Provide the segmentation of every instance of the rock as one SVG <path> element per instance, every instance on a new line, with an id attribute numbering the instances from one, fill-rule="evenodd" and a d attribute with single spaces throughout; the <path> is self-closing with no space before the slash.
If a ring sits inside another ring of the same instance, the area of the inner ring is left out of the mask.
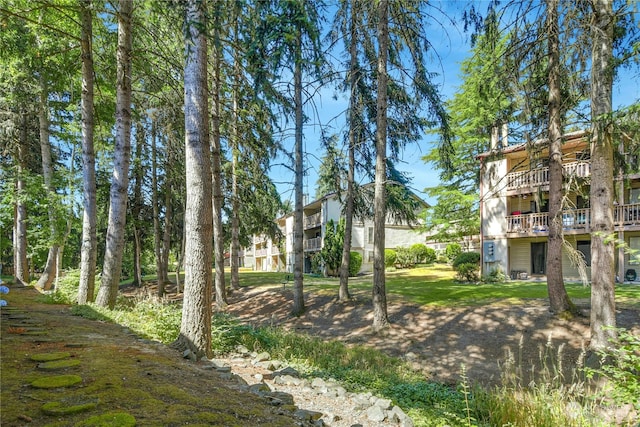
<path id="1" fill-rule="evenodd" d="M 391 408 L 391 400 L 389 399 L 376 398 L 374 405 L 386 410 L 387 409 Z"/>
<path id="2" fill-rule="evenodd" d="M 385 420 L 387 416 L 385 410 L 379 406 L 375 405 L 370 407 L 369 407 L 366 412 L 367 417 L 370 421 L 374 422 L 379 423 Z"/>
<path id="3" fill-rule="evenodd" d="M 326 387 L 327 385 L 325 381 L 321 378 L 314 378 L 311 383 L 311 385 L 313 388 L 317 388 Z"/>
<path id="4" fill-rule="evenodd" d="M 243 355 L 247 355 L 251 352 L 243 345 L 238 345 L 236 348 L 236 350 L 239 354 Z"/>
<path id="5" fill-rule="evenodd" d="M 255 394 L 262 395 L 266 393 L 270 393 L 272 391 L 271 390 L 267 384 L 263 383 L 258 383 L 249 386 L 249 391 Z"/>
<path id="6" fill-rule="evenodd" d="M 306 421 L 314 421 L 318 420 L 322 417 L 322 413 L 314 411 L 301 409 L 299 409 L 294 412 L 294 416 L 299 419 Z"/>
<path id="7" fill-rule="evenodd" d="M 282 369 L 281 369 L 276 372 L 274 372 L 274 376 L 280 375 L 285 376 L 298 377 L 300 376 L 299 372 L 295 369 L 291 367 L 286 367 Z"/>
<path id="8" fill-rule="evenodd" d="M 269 353 L 267 352 L 263 352 L 254 356 L 253 361 L 254 364 L 258 364 L 256 363 L 267 361 L 271 359 L 271 357 Z"/>
<path id="9" fill-rule="evenodd" d="M 292 395 L 284 392 L 275 391 L 273 392 L 266 393 L 262 395 L 272 404 L 276 406 L 283 405 L 294 405 L 294 399 Z"/>
<path id="10" fill-rule="evenodd" d="M 264 376 L 262 374 L 258 373 L 254 375 L 254 377 L 257 381 L 262 382 L 264 378 Z"/>
<path id="11" fill-rule="evenodd" d="M 393 406 L 393 408 L 389 411 L 388 418 L 390 419 L 402 427 L 413 427 L 414 425 L 412 420 L 409 416 L 405 414 L 403 410 L 397 406 Z"/>
<path id="12" fill-rule="evenodd" d="M 302 384 L 302 380 L 299 378 L 293 376 L 287 375 L 279 375 L 274 378 L 274 383 L 278 384 L 291 385 L 298 386 Z"/>

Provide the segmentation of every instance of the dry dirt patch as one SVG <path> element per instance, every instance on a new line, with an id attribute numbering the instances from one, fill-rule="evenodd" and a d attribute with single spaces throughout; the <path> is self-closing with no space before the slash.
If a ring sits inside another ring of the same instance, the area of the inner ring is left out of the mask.
<path id="1" fill-rule="evenodd" d="M 290 317 L 292 296 L 290 290 L 257 288 L 243 288 L 231 295 L 228 312 L 251 324 L 278 326 L 327 339 L 336 339 L 349 344 L 363 344 L 377 348 L 392 356 L 409 358 L 431 380 L 447 383 L 459 382 L 461 364 L 465 365 L 468 377 L 473 381 L 487 385 L 494 384 L 500 379 L 501 369 L 509 349 L 524 369 L 539 371 L 541 350 L 550 342 L 554 353 L 551 359 L 560 360 L 567 375 L 578 362 L 582 351 L 589 343 L 588 301 L 578 301 L 584 316 L 568 320 L 556 318 L 549 312 L 547 301 L 543 299 L 532 299 L 518 305 L 497 302 L 485 305 L 453 308 L 425 307 L 397 300 L 389 301 L 388 311 L 392 326 L 382 334 L 374 334 L 371 329 L 372 319 L 371 299 L 365 295 L 357 295 L 352 302 L 339 303 L 334 295 L 305 293 L 307 309 L 302 317 Z M 640 311 L 620 308 L 617 315 L 618 326 L 640 333 Z"/>

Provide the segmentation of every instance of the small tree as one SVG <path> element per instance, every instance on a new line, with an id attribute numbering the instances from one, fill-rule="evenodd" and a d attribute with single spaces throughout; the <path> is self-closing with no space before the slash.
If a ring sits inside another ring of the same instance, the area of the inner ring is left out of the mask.
<path id="1" fill-rule="evenodd" d="M 342 259 L 342 253 L 345 230 L 345 223 L 344 219 L 341 219 L 336 226 L 333 220 L 329 220 L 326 227 L 325 236 L 323 242 L 323 246 L 319 254 L 319 262 L 325 266 L 327 270 L 326 273 L 329 275 L 337 275 Z"/>
<path id="2" fill-rule="evenodd" d="M 458 256 L 458 255 L 462 253 L 462 249 L 460 245 L 456 243 L 450 243 L 452 244 L 448 244 L 445 250 L 445 256 L 449 261 L 449 262 L 453 263 L 454 261 Z"/>

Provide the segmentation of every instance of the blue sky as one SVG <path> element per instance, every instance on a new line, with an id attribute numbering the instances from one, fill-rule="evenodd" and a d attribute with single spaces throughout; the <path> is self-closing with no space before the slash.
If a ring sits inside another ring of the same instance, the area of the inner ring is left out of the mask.
<path id="1" fill-rule="evenodd" d="M 305 166 L 308 172 L 304 179 L 304 192 L 309 195 L 309 202 L 314 197 L 319 164 L 324 152 L 320 143 L 320 124 L 324 126 L 327 134 L 340 133 L 344 130 L 344 112 L 348 103 L 346 94 L 336 94 L 335 89 L 327 87 L 319 92 L 316 102 L 316 112 L 309 107 L 304 112 L 311 118 L 304 131 Z M 461 83 L 460 64 L 470 53 L 469 35 L 462 32 L 462 27 L 441 18 L 440 23 L 429 27 L 427 36 L 437 52 L 437 57 L 433 56 L 429 70 L 438 74 L 434 81 L 438 85 L 443 99 L 451 98 Z M 421 158 L 435 145 L 435 137 L 426 135 L 420 143 L 407 146 L 403 152 L 402 161 L 397 168 L 408 173 L 413 177 L 412 190 L 429 203 L 435 204 L 435 200 L 422 193 L 424 189 L 438 184 L 438 172 L 431 169 Z M 640 100 L 639 68 L 633 69 L 622 69 L 614 84 L 613 103 L 614 108 L 629 105 Z M 275 180 L 282 199 L 294 201 L 293 183 L 294 179 L 293 172 L 288 168 L 280 165 L 285 159 L 276 159 L 270 175 Z M 449 15 L 460 21 L 461 9 L 469 3 L 465 1 L 437 2 L 443 6 Z M 287 149 L 293 150 L 293 137 L 282 142 Z"/>

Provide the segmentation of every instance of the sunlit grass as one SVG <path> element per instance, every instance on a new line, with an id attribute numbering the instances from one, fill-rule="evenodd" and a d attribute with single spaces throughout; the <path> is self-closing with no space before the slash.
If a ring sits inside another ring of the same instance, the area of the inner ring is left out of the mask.
<path id="1" fill-rule="evenodd" d="M 426 306 L 459 306 L 480 305 L 497 302 L 514 305 L 525 303 L 528 299 L 543 299 L 548 297 L 547 284 L 543 281 L 511 281 L 504 283 L 484 283 L 480 284 L 460 283 L 454 280 L 454 272 L 449 265 L 436 264 L 436 265 L 386 273 L 386 285 L 387 295 L 392 299 L 400 299 Z M 260 272 L 243 271 L 240 276 L 241 286 L 281 286 L 286 273 Z M 621 306 L 640 308 L 640 285 L 632 284 L 617 284 L 616 289 L 616 303 Z M 340 279 L 316 277 L 304 275 L 304 286 L 307 291 L 323 293 L 337 293 Z M 366 275 L 349 279 L 349 290 L 355 294 L 367 294 L 371 291 L 372 275 Z M 568 283 L 564 285 L 570 298 L 574 300 L 588 300 L 590 296 L 590 287 L 577 283 Z M 292 278 L 287 286 L 291 286 Z"/>

